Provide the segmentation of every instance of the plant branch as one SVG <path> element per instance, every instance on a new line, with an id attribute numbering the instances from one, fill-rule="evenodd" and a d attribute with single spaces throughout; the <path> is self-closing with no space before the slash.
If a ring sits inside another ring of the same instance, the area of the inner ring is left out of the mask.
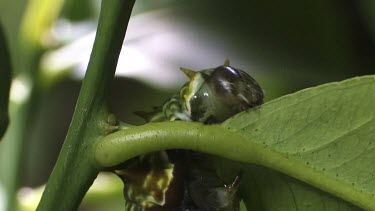
<path id="1" fill-rule="evenodd" d="M 114 75 L 119 54 L 121 49 L 127 26 L 135 0 L 102 0 L 101 10 L 96 37 L 88 68 L 83 82 L 77 104 L 69 130 L 55 167 L 50 177 L 37 210 L 76 210 L 85 194 L 100 170 L 93 156 L 93 146 L 101 137 L 110 133 L 117 129 L 116 122 L 112 114 L 109 113 L 108 105 L 110 85 Z"/>

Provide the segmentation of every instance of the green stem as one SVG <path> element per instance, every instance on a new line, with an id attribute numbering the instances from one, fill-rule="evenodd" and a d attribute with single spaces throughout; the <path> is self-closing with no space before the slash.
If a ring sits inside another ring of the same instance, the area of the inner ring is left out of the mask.
<path id="1" fill-rule="evenodd" d="M 108 107 L 109 87 L 114 75 L 119 54 L 121 49 L 127 26 L 135 0 L 103 0 L 102 2 L 97 33 L 93 49 L 87 71 L 81 89 L 77 104 L 69 130 L 55 167 L 50 177 L 37 210 L 76 210 L 85 194 L 100 170 L 93 156 L 93 146 L 101 137 L 110 133 L 117 129 L 117 125 L 113 125 L 113 115 L 109 114 Z"/>
<path id="2" fill-rule="evenodd" d="M 161 123 L 152 123 L 116 132 L 105 137 L 96 144 L 95 157 L 98 163 L 104 167 L 108 167 L 116 165 L 136 156 L 155 151 L 170 149 L 187 149 L 216 155 L 237 161 L 262 165 L 281 172 L 305 182 L 330 193 L 367 210 L 375 210 L 375 204 L 372 196 L 357 189 L 355 189 L 349 184 L 331 177 L 297 160 L 288 157 L 287 154 L 278 152 L 269 148 L 264 147 L 256 143 L 245 140 L 244 138 L 220 125 L 203 125 L 199 123 L 183 122 L 163 122 Z"/>

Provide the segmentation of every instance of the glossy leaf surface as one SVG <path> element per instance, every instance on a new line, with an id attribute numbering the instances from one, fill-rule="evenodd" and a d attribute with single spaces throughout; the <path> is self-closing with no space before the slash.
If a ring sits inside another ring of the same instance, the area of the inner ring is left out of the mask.
<path id="1" fill-rule="evenodd" d="M 242 185 L 242 194 L 249 209 L 262 210 L 358 210 L 353 205 L 369 210 L 375 210 L 374 194 L 375 190 L 375 168 L 372 163 L 375 158 L 375 127 L 374 123 L 375 111 L 375 76 L 364 76 L 336 83 L 332 83 L 308 89 L 274 100 L 259 107 L 239 114 L 219 125 L 202 125 L 197 123 L 181 122 L 153 123 L 113 133 L 98 142 L 96 148 L 96 159 L 101 166 L 112 166 L 137 155 L 153 151 L 176 148 L 189 149 L 213 154 L 250 164 L 244 164 L 244 178 Z M 268 169 L 256 167 L 252 164 L 268 167 Z"/>
<path id="2" fill-rule="evenodd" d="M 286 169 L 279 169 L 278 164 L 268 163 L 268 167 L 277 169 L 326 190 L 355 203 L 359 200 L 368 205 L 367 209 L 374 209 L 374 205 L 375 181 L 375 166 L 373 162 L 375 158 L 375 77 L 367 76 L 337 83 L 333 83 L 301 91 L 297 93 L 280 98 L 252 111 L 241 113 L 223 124 L 228 129 L 235 132 L 248 140 L 280 153 L 289 159 L 295 161 Z M 243 191 L 250 193 L 256 185 L 260 194 L 262 207 L 266 210 L 275 210 L 272 206 L 280 202 L 278 209 L 285 210 L 353 210 L 344 203 L 341 203 L 323 192 L 309 188 L 305 185 L 283 175 L 265 170 L 249 167 L 249 174 L 254 175 L 245 181 L 253 184 Z M 300 165 L 312 170 L 314 177 L 310 177 L 310 171 L 305 171 Z M 255 206 L 249 201 L 248 207 Z"/>

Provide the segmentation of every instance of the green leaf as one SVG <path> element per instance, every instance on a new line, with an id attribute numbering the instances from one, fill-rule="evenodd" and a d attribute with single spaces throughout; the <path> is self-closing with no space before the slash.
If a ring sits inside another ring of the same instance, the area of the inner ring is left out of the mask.
<path id="1" fill-rule="evenodd" d="M 280 98 L 264 105 L 257 109 L 242 113 L 226 121 L 223 126 L 251 142 L 256 143 L 281 154 L 288 158 L 290 166 L 286 167 L 276 162 L 285 162 L 275 157 L 261 158 L 270 160 L 266 166 L 276 169 L 302 180 L 345 199 L 366 209 L 375 209 L 375 166 L 373 162 L 375 158 L 375 120 L 375 76 L 366 76 L 337 83 L 333 83 L 301 91 L 297 93 Z M 249 170 L 257 182 L 266 187 L 268 183 L 284 179 L 284 183 L 295 183 L 290 179 L 279 175 L 264 182 L 264 178 L 272 176 L 258 170 Z M 293 194 L 301 199 L 285 200 L 298 205 L 300 200 L 310 202 L 303 197 L 307 194 Z M 289 186 L 289 195 L 300 190 L 304 184 Z M 281 196 L 287 195 L 284 188 L 277 186 L 273 191 Z M 341 207 L 331 208 L 325 210 L 345 210 Z M 326 202 L 329 196 L 321 197 Z M 301 165 L 311 170 L 300 168 Z M 274 201 L 276 197 L 268 198 Z M 320 192 L 314 191 L 320 196 Z M 307 210 L 306 206 L 301 210 Z M 263 191 L 262 187 L 257 188 Z"/>
<path id="2" fill-rule="evenodd" d="M 96 143 L 95 150 L 95 157 L 98 164 L 105 167 L 113 166 L 139 155 L 154 151 L 169 149 L 188 149 L 212 154 L 249 164 L 244 165 L 244 177 L 242 181 L 241 190 L 245 203 L 250 210 L 358 210 L 353 205 L 369 210 L 375 210 L 375 167 L 372 163 L 375 158 L 375 141 L 373 135 L 375 131 L 374 119 L 375 115 L 375 76 L 365 76 L 336 83 L 332 83 L 308 89 L 274 100 L 259 107 L 239 114 L 220 125 L 205 125 L 189 122 L 172 122 L 152 123 L 116 132 L 105 137 Z"/>
<path id="3" fill-rule="evenodd" d="M 3 32 L 1 24 L 0 25 L 0 141 L 6 129 L 9 121 L 8 118 L 8 114 L 9 92 L 10 88 L 11 72 L 11 67 L 9 54 L 8 49 L 6 42 L 5 36 Z"/>
<path id="4" fill-rule="evenodd" d="M 347 202 L 328 193 L 313 187 L 296 179 L 290 177 L 286 175 L 264 167 L 248 164 L 245 168 L 241 185 L 241 194 L 248 210 L 256 210 L 269 211 L 274 210 L 297 211 L 297 210 L 310 211 L 320 210 L 323 211 L 347 211 L 362 210 Z"/>

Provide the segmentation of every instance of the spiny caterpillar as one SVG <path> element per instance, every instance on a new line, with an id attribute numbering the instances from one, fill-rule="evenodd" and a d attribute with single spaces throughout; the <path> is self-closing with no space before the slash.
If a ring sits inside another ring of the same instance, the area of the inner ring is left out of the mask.
<path id="1" fill-rule="evenodd" d="M 239 210 L 240 197 L 238 193 L 240 178 L 240 171 L 234 171 L 230 180 L 222 178 L 216 168 L 224 163 L 231 165 L 233 161 L 207 154 L 185 150 L 167 150 L 143 155 L 132 159 L 117 167 L 115 171 L 124 182 L 124 194 L 127 211 L 155 210 L 203 210 L 234 211 Z M 209 69 L 196 72 L 185 68 L 181 68 L 182 72 L 186 74 L 190 81 L 184 84 L 181 89 L 160 107 L 154 107 L 152 112 L 136 112 L 149 122 L 176 121 L 194 121 L 209 124 L 221 123 L 230 117 L 242 111 L 261 105 L 264 97 L 263 91 L 256 81 L 244 71 L 231 67 L 227 59 L 223 65 L 213 69 Z"/>

